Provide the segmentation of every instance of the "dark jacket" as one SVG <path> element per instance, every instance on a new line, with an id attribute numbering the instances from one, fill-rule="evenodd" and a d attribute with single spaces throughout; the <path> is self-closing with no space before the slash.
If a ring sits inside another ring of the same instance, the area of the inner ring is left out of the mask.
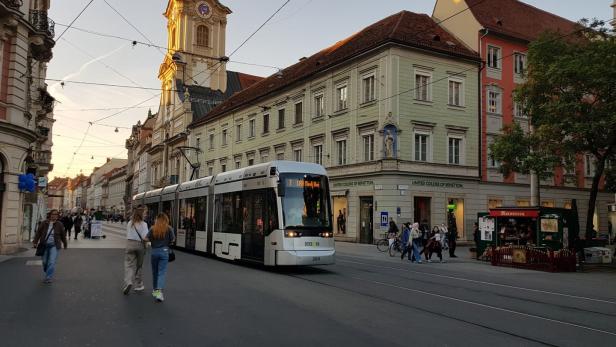
<path id="1" fill-rule="evenodd" d="M 60 221 L 56 221 L 53 226 L 54 234 L 54 238 L 55 244 L 57 249 L 61 249 L 63 243 L 66 249 L 68 244 L 65 231 L 64 226 Z M 40 242 L 45 242 L 50 221 L 46 220 L 40 224 L 33 241 L 34 245 L 36 245 Z"/>
<path id="2" fill-rule="evenodd" d="M 65 229 L 68 230 L 70 230 L 73 226 L 73 221 L 71 217 L 69 216 L 64 216 L 61 220 L 62 224 L 63 224 Z"/>
<path id="3" fill-rule="evenodd" d="M 402 241 L 402 245 L 406 245 L 409 243 L 410 239 L 410 230 L 408 227 L 404 226 L 403 229 L 401 243 Z"/>

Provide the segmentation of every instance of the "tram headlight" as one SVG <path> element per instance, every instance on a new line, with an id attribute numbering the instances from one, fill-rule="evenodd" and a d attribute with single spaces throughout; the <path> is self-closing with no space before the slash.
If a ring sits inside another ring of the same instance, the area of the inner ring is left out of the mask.
<path id="1" fill-rule="evenodd" d="M 322 232 L 318 235 L 324 238 L 329 238 L 333 237 L 333 233 L 329 232 Z"/>
<path id="2" fill-rule="evenodd" d="M 285 230 L 285 237 L 291 238 L 300 237 L 301 237 L 301 233 L 294 231 L 287 230 L 286 232 Z"/>

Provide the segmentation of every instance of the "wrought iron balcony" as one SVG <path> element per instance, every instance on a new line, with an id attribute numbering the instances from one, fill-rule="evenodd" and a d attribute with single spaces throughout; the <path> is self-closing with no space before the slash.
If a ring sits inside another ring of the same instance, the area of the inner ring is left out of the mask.
<path id="1" fill-rule="evenodd" d="M 39 10 L 30 10 L 30 21 L 31 23 L 37 31 L 46 32 L 52 39 L 55 35 L 55 22 L 49 18 L 48 19 L 47 11 Z"/>
<path id="2" fill-rule="evenodd" d="M 17 10 L 23 5 L 23 0 L 0 0 L 0 2 L 6 6 L 6 7 Z"/>

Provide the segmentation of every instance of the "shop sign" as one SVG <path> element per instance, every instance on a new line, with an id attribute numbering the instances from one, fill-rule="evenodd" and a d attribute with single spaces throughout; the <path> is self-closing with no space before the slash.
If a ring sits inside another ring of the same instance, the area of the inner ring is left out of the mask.
<path id="1" fill-rule="evenodd" d="M 386 211 L 382 211 L 381 214 L 381 227 L 385 227 L 385 229 L 388 225 L 388 212 Z"/>
<path id="2" fill-rule="evenodd" d="M 367 181 L 361 181 L 341 182 L 337 182 L 333 183 L 333 187 L 347 187 L 366 186 L 373 186 L 375 182 L 366 180 Z"/>
<path id="3" fill-rule="evenodd" d="M 426 186 L 442 188 L 463 188 L 463 184 L 458 183 L 444 182 L 425 180 L 414 180 L 413 179 L 412 184 L 416 186 Z"/>
<path id="4" fill-rule="evenodd" d="M 539 211 L 537 210 L 490 210 L 490 216 L 495 217 L 518 217 L 535 218 L 539 216 Z"/>

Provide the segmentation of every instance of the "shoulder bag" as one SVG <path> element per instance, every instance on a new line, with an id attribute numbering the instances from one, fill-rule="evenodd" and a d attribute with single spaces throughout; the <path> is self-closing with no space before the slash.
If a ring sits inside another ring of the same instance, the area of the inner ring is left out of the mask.
<path id="1" fill-rule="evenodd" d="M 143 239 L 133 223 L 133 228 L 137 234 L 140 239 L 144 249 L 145 250 L 147 249 L 147 245 L 145 241 Z"/>
<path id="2" fill-rule="evenodd" d="M 52 225 L 52 229 L 48 232 L 44 242 L 43 241 L 42 243 L 40 239 L 36 249 L 35 255 L 38 256 L 43 256 L 45 251 L 47 242 L 50 236 L 51 232 L 54 232 L 54 228 Z"/>

